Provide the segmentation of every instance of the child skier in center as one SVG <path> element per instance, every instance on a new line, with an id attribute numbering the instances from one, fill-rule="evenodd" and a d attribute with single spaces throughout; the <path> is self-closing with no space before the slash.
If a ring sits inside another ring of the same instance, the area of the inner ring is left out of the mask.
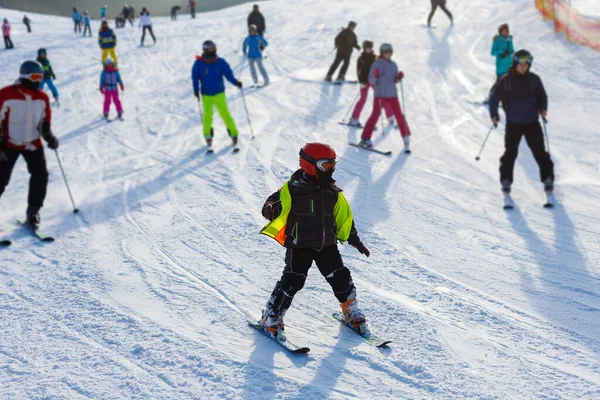
<path id="1" fill-rule="evenodd" d="M 111 102 L 111 98 L 115 105 L 119 119 L 122 119 L 123 109 L 119 97 L 118 85 L 123 92 L 124 90 L 124 86 L 119 72 L 112 59 L 109 58 L 104 61 L 104 68 L 100 78 L 100 91 L 104 96 L 104 105 L 103 110 L 105 119 L 108 119 Z"/>
<path id="2" fill-rule="evenodd" d="M 271 237 L 286 248 L 285 265 L 283 272 L 263 310 L 261 322 L 265 330 L 276 340 L 283 341 L 285 337 L 283 318 L 289 308 L 296 293 L 303 288 L 308 272 L 314 261 L 322 274 L 331 286 L 336 297 L 340 303 L 346 321 L 361 333 L 368 334 L 365 315 L 360 311 L 356 298 L 356 291 L 349 269 L 345 267 L 337 246 L 337 241 L 347 242 L 367 257 L 371 254 L 361 241 L 355 228 L 351 209 L 341 189 L 337 187 L 332 177 L 336 163 L 336 152 L 330 145 L 319 143 L 307 143 L 300 151 L 300 167 L 283 186 L 279 191 L 272 194 L 266 201 L 262 210 L 263 216 L 271 222 L 264 227 L 261 233 Z"/>
<path id="3" fill-rule="evenodd" d="M 49 85 L 48 86 L 53 95 L 55 102 L 59 105 L 59 95 L 57 90 L 53 82 L 56 78 L 49 60 L 47 57 L 47 50 L 41 47 L 38 51 L 38 56 L 36 61 L 42 65 L 44 73 L 43 79 L 40 85 L 40 90 L 43 90 L 45 85 Z"/>

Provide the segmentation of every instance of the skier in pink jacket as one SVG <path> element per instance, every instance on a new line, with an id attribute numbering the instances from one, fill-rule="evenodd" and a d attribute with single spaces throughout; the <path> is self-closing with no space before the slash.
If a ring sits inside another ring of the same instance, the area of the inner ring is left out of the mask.
<path id="1" fill-rule="evenodd" d="M 4 39 L 5 47 L 6 49 L 10 49 L 14 48 L 14 46 L 10 37 L 10 35 L 11 27 L 7 18 L 4 18 L 2 26 L 2 31 Z"/>
<path id="2" fill-rule="evenodd" d="M 366 148 L 372 148 L 371 137 L 380 115 L 382 108 L 390 107 L 396 119 L 405 146 L 405 152 L 410 152 L 410 137 L 411 133 L 402 111 L 398 97 L 397 83 L 403 79 L 404 73 L 398 70 L 397 64 L 391 60 L 393 52 L 393 48 L 391 44 L 384 43 L 380 47 L 380 55 L 378 59 L 372 66 L 369 75 L 369 83 L 374 86 L 375 94 L 373 110 L 369 118 L 363 131 L 359 145 Z"/>

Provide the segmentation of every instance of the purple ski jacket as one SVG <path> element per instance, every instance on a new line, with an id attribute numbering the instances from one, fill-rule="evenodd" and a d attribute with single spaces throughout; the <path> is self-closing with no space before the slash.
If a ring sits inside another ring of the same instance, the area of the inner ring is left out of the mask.
<path id="1" fill-rule="evenodd" d="M 398 75 L 398 66 L 394 61 L 381 58 L 379 58 L 371 67 L 369 74 L 369 83 L 374 86 L 374 93 L 375 97 L 388 98 L 398 97 L 398 92 L 396 84 L 399 82 Z"/>

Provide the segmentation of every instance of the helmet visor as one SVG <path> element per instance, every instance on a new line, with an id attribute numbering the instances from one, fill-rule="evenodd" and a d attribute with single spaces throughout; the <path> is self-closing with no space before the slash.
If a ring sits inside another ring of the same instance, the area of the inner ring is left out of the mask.
<path id="1" fill-rule="evenodd" d="M 316 165 L 318 169 L 324 172 L 328 172 L 336 170 L 335 169 L 336 164 L 336 160 L 332 159 L 321 159 L 317 160 Z"/>
<path id="2" fill-rule="evenodd" d="M 20 77 L 21 78 L 30 80 L 34 82 L 41 82 L 43 79 L 43 73 L 31 73 L 29 74 L 21 74 Z"/>
<path id="3" fill-rule="evenodd" d="M 515 58 L 515 62 L 519 64 L 532 64 L 533 60 L 533 56 L 529 55 L 524 55 Z"/>

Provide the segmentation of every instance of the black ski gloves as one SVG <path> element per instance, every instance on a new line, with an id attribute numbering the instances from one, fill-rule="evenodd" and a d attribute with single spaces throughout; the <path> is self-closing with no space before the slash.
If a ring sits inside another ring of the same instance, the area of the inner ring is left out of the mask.
<path id="1" fill-rule="evenodd" d="M 500 55 L 501 58 L 505 58 L 508 57 L 509 53 L 508 49 Z"/>
<path id="2" fill-rule="evenodd" d="M 281 213 L 282 209 L 280 200 L 279 202 L 268 203 L 263 207 L 262 212 L 263 216 L 270 221 L 272 221 L 278 217 Z"/>
<path id="3" fill-rule="evenodd" d="M 194 90 L 194 95 L 199 101 L 199 90 Z"/>
<path id="4" fill-rule="evenodd" d="M 241 81 L 238 81 L 236 85 L 239 89 L 242 89 L 243 85 Z"/>
<path id="5" fill-rule="evenodd" d="M 366 257 L 370 257 L 370 252 L 368 248 L 361 242 L 359 237 L 355 234 L 356 235 L 351 235 L 348 240 L 348 243 L 352 246 L 356 248 L 360 253 L 365 255 Z"/>
<path id="6" fill-rule="evenodd" d="M 47 143 L 49 148 L 53 150 L 56 150 L 59 146 L 59 140 L 53 134 L 51 130 L 50 123 L 46 121 L 45 120 L 42 124 L 42 135 L 44 139 Z"/>

